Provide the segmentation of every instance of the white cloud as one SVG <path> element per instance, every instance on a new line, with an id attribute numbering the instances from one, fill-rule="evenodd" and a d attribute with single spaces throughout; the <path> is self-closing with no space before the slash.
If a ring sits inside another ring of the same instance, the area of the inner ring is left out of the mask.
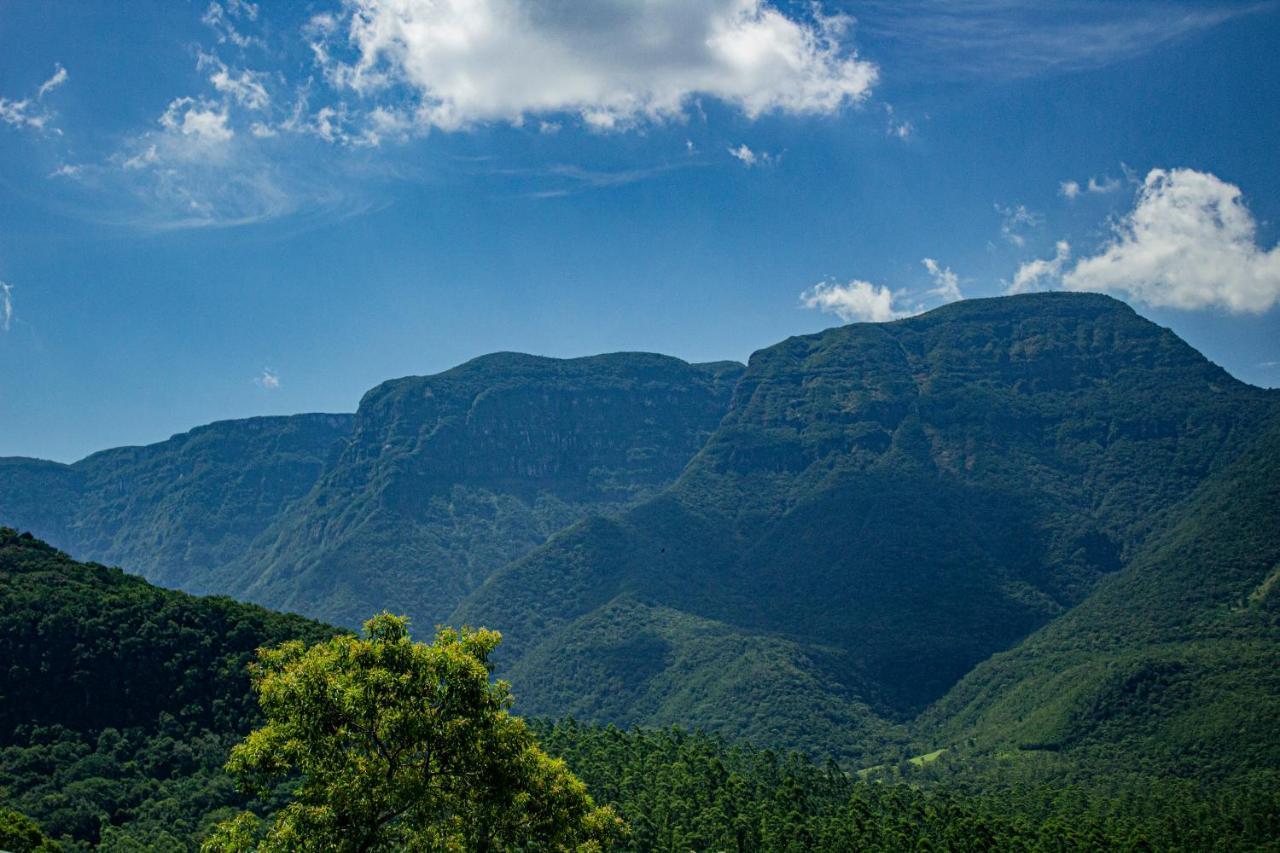
<path id="1" fill-rule="evenodd" d="M 213 0 L 200 21 L 215 31 L 218 43 L 230 43 L 242 49 L 254 46 L 265 46 L 261 39 L 243 34 L 236 26 L 236 22 L 241 20 L 256 21 L 258 14 L 258 5 L 239 0 L 229 0 L 224 4 Z"/>
<path id="2" fill-rule="evenodd" d="M 0 96 L 0 121 L 15 127 L 42 131 L 46 129 L 52 117 L 48 111 L 40 103 L 46 94 L 63 84 L 69 78 L 65 68 L 59 63 L 55 63 L 55 73 L 37 88 L 35 96 L 18 99 L 12 99 Z M 61 130 L 52 127 L 52 132 L 61 135 Z"/>
<path id="3" fill-rule="evenodd" d="M 1070 257 L 1071 247 L 1067 241 L 1058 241 L 1055 247 L 1055 255 L 1048 259 L 1037 259 L 1021 264 L 1016 272 L 1012 283 L 1006 291 L 1011 294 L 1024 293 L 1047 288 L 1059 280 L 1064 266 Z"/>
<path id="4" fill-rule="evenodd" d="M 996 209 L 1001 217 L 1001 232 L 1004 238 L 1012 244 L 1020 247 L 1024 245 L 1026 241 L 1025 232 L 1039 226 L 1042 220 L 1040 216 L 1022 204 L 1007 207 L 996 204 Z"/>
<path id="5" fill-rule="evenodd" d="M 198 100 L 188 97 L 174 99 L 159 120 L 162 127 L 171 132 L 189 138 L 198 143 L 207 144 L 226 142 L 234 136 L 234 132 L 228 125 L 228 114 L 225 107 L 205 100 Z"/>
<path id="6" fill-rule="evenodd" d="M 241 106 L 251 110 L 264 110 L 270 103 L 270 97 L 262 81 L 266 75 L 261 72 L 246 69 L 232 70 L 214 55 L 201 53 L 197 65 L 200 70 L 211 67 L 213 72 L 209 79 L 215 90 L 221 94 L 232 99 Z"/>
<path id="7" fill-rule="evenodd" d="M 69 75 L 64 67 L 59 63 L 55 63 L 55 73 L 48 79 L 39 86 L 37 93 L 37 100 L 43 99 L 46 94 L 64 84 L 67 80 Z"/>
<path id="8" fill-rule="evenodd" d="M 1256 221 L 1244 203 L 1239 188 L 1210 174 L 1189 169 L 1152 169 L 1145 178 L 1132 211 L 1115 224 L 1113 237 L 1097 255 L 1081 259 L 1061 280 L 1065 289 L 1116 293 L 1151 305 L 1188 309 L 1219 307 L 1233 312 L 1262 313 L 1280 302 L 1280 246 L 1265 250 L 1257 244 Z"/>
<path id="9" fill-rule="evenodd" d="M 0 330 L 7 332 L 10 328 L 13 315 L 12 290 L 12 286 L 0 280 Z"/>
<path id="10" fill-rule="evenodd" d="M 1121 180 L 1107 176 L 1102 178 L 1090 177 L 1084 185 L 1074 179 L 1061 182 L 1059 186 L 1059 194 L 1070 200 L 1075 199 L 1084 193 L 1095 194 L 1107 194 L 1120 189 L 1123 185 Z"/>
<path id="11" fill-rule="evenodd" d="M 826 313 L 832 313 L 847 322 L 857 321 L 884 322 L 909 316 L 911 312 L 895 308 L 896 294 L 885 286 L 878 286 L 866 281 L 854 279 L 843 285 L 837 282 L 821 282 L 800 295 L 803 307 L 816 308 Z"/>
<path id="12" fill-rule="evenodd" d="M 264 390 L 271 391 L 278 390 L 281 386 L 281 382 L 278 373 L 273 369 L 265 366 L 260 375 L 254 378 L 254 383 Z"/>
<path id="13" fill-rule="evenodd" d="M 886 131 L 887 135 L 892 136 L 904 141 L 908 140 L 914 134 L 914 126 L 910 121 L 899 119 L 893 106 L 889 104 L 884 104 L 887 117 L 887 124 Z"/>
<path id="14" fill-rule="evenodd" d="M 745 166 L 749 168 L 759 165 L 770 165 L 777 162 L 777 156 L 764 151 L 755 151 L 744 143 L 735 148 L 731 147 L 727 149 L 730 156 L 738 160 Z"/>
<path id="15" fill-rule="evenodd" d="M 587 4 L 545 0 L 471 0 L 465 3 L 430 0 L 346 0 L 342 16 L 318 15 L 309 25 L 313 52 L 333 84 L 368 96 L 403 84 L 419 100 L 415 118 L 421 126 L 453 130 L 496 120 L 521 124 L 529 117 L 570 112 L 598 131 L 625 128 L 640 121 L 680 118 L 690 100 L 700 95 L 720 99 L 754 118 L 766 113 L 829 114 L 867 97 L 878 76 L 877 66 L 858 57 L 845 43 L 850 19 L 815 12 L 811 21 L 789 17 L 763 0 L 597 0 Z"/>
<path id="16" fill-rule="evenodd" d="M 951 302 L 960 300 L 964 298 L 958 283 L 958 276 L 949 268 L 941 267 L 934 258 L 923 258 L 922 262 L 934 283 L 934 288 L 928 291 L 928 295 L 937 297 L 945 302 Z"/>
<path id="17" fill-rule="evenodd" d="M 1112 192 L 1121 188 L 1122 182 L 1118 179 L 1113 178 L 1109 176 L 1106 176 L 1100 180 L 1094 177 L 1090 177 L 1087 183 L 1087 191 L 1092 194 L 1104 194 Z"/>

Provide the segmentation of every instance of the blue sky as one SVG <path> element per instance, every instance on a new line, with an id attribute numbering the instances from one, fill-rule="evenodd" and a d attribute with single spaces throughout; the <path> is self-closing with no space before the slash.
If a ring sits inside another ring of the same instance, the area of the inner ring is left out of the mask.
<path id="1" fill-rule="evenodd" d="M 143 2 L 74 5 L 0 1 L 0 454 L 72 460 L 101 447 L 150 442 L 214 419 L 306 411 L 353 411 L 363 391 L 385 378 L 440 370 L 495 349 L 568 356 L 620 350 L 660 351 L 691 360 L 744 359 L 756 348 L 847 320 L 890 320 L 954 299 L 1047 288 L 1109 291 L 1180 334 L 1244 381 L 1280 386 L 1280 144 L 1280 5 L 1236 2 L 1034 2 L 1006 0 L 792 3 L 751 0 L 472 0 L 444 5 L 423 0 Z"/>

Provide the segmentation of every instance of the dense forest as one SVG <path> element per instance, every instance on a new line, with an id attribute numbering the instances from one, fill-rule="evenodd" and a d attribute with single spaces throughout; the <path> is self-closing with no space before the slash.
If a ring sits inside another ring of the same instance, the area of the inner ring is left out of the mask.
<path id="1" fill-rule="evenodd" d="M 0 840 L 14 851 L 49 849 L 156 850 L 195 849 L 217 824 L 246 809 L 267 817 L 288 800 L 290 782 L 258 796 L 244 794 L 224 768 L 232 746 L 261 721 L 246 671 L 256 648 L 294 638 L 310 644 L 343 634 L 334 628 L 218 598 L 198 598 L 157 588 L 117 570 L 75 561 L 29 536 L 3 529 L 0 542 L 0 644 L 9 667 L 0 683 L 0 796 Z M 860 769 L 675 728 L 627 731 L 566 720 L 535 723 L 532 730 L 547 753 L 563 758 L 598 803 L 613 808 L 629 828 L 619 846 L 636 850 L 801 850 L 1002 849 L 1243 850 L 1280 849 L 1280 777 L 1263 769 L 1205 782 L 1126 771 L 1123 762 L 1073 761 L 1066 753 L 1032 754 L 1053 760 L 1014 762 L 960 747 L 952 753 L 913 757 L 899 750 L 898 759 Z"/>

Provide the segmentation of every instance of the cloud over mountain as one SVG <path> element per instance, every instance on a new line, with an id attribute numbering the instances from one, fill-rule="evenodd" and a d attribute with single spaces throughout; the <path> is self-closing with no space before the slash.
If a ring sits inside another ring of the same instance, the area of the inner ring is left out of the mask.
<path id="1" fill-rule="evenodd" d="M 700 95 L 725 101 L 752 118 L 769 112 L 827 114 L 867 97 L 878 76 L 877 66 L 858 57 L 845 41 L 851 19 L 815 10 L 809 20 L 794 19 L 763 0 L 600 0 L 588 4 L 527 0 L 479 0 L 465 4 L 412 0 L 348 0 L 341 14 L 321 14 L 312 20 L 313 48 L 332 84 L 368 95 L 402 87 L 414 94 L 413 119 L 419 126 L 451 130 L 491 121 L 521 123 L 530 116 L 576 112 L 589 127 L 604 130 L 628 127 L 640 121 L 676 118 Z"/>
<path id="2" fill-rule="evenodd" d="M 1112 238 L 1095 256 L 1083 258 L 1061 279 L 1065 290 L 1109 292 L 1152 305 L 1188 309 L 1221 308 L 1238 313 L 1262 313 L 1280 301 L 1280 246 L 1265 250 L 1257 244 L 1257 224 L 1238 187 L 1211 174 L 1190 169 L 1153 169 L 1146 176 L 1133 210 L 1116 223 Z"/>

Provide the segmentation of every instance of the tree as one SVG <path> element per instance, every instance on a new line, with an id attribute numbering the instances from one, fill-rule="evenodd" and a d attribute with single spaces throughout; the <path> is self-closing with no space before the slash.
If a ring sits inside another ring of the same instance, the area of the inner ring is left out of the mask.
<path id="1" fill-rule="evenodd" d="M 25 815 L 11 809 L 0 807 L 0 850 L 9 851 L 13 853 L 55 853 L 61 849 L 60 845 L 47 838 L 36 823 Z"/>
<path id="2" fill-rule="evenodd" d="M 324 849 L 337 851 L 412 850 L 604 850 L 625 833 L 625 826 L 608 808 L 596 808 L 582 783 L 540 749 L 523 721 L 509 713 L 510 695 L 506 683 L 490 681 L 488 658 L 501 636 L 488 630 L 439 630 L 432 645 L 410 641 L 407 620 L 384 613 L 366 622 L 363 637 L 341 636 L 310 646 L 296 641 L 260 651 L 250 675 L 267 721 L 233 749 L 227 767 L 250 793 L 267 794 L 281 781 L 293 781 L 293 799 L 267 823 L 247 812 L 218 826 L 203 848 L 207 851 Z"/>

